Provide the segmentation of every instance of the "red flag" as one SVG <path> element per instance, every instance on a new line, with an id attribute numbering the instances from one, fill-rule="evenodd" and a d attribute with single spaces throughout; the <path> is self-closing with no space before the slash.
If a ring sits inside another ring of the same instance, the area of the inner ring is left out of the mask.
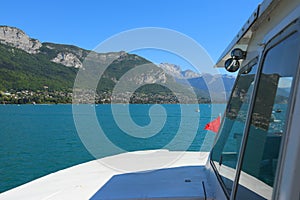
<path id="1" fill-rule="evenodd" d="M 205 130 L 209 130 L 213 132 L 218 133 L 218 132 L 220 125 L 221 118 L 219 115 L 217 119 L 216 117 L 216 119 L 212 121 L 207 124 L 206 125 L 204 129 Z"/>

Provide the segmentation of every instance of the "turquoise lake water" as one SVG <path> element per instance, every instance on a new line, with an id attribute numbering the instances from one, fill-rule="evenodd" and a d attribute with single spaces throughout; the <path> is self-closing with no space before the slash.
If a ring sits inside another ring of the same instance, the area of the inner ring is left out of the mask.
<path id="1" fill-rule="evenodd" d="M 114 105 L 113 112 L 110 105 L 76 105 L 72 114 L 72 105 L 0 105 L 0 112 L 0 193 L 53 172 L 94 159 L 129 151 L 153 149 L 160 149 L 196 151 L 209 151 L 211 147 L 215 134 L 204 130 L 205 125 L 225 110 L 225 104 L 211 105 L 207 104 L 193 105 L 128 105 Z M 93 116 L 87 111 L 95 111 L 97 124 L 93 123 Z M 96 134 L 102 134 L 105 140 L 95 140 Z M 93 141 L 92 146 L 98 150 L 90 148 L 89 139 L 90 135 Z M 128 107 L 130 116 L 125 112 Z M 199 108 L 201 112 L 195 112 Z M 75 124 L 73 114 L 75 112 Z M 132 129 L 137 131 L 131 133 Z"/>

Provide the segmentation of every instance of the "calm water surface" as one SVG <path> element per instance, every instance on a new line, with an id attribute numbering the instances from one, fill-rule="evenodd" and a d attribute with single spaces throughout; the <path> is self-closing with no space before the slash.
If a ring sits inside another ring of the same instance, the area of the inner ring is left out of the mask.
<path id="1" fill-rule="evenodd" d="M 50 173 L 78 164 L 95 159 L 84 146 L 76 130 L 72 113 L 72 105 L 0 105 L 0 193 Z M 142 138 L 134 137 L 125 133 L 116 123 L 112 114 L 110 105 L 100 105 L 94 106 L 99 124 L 105 133 L 106 137 L 115 145 L 125 151 L 166 148 L 170 150 L 209 151 L 215 134 L 203 130 L 205 124 L 220 113 L 224 112 L 225 104 L 214 105 L 214 110 L 209 104 L 200 104 L 202 105 L 181 105 L 190 112 L 182 114 L 180 105 L 161 105 L 165 108 L 166 116 L 165 123 L 158 133 L 151 137 Z M 133 122 L 140 126 L 147 126 L 151 121 L 149 114 L 150 105 L 129 105 L 131 118 Z M 181 145 L 168 146 L 168 143 L 175 137 L 180 126 L 184 132 L 188 133 L 192 130 L 191 127 L 199 117 L 200 114 L 199 126 L 196 134 L 192 141 L 182 139 L 179 143 L 187 143 L 188 149 L 180 149 Z M 118 153 L 107 150 L 96 157 L 99 158 Z M 128 119 L 128 116 L 121 110 L 115 114 L 121 119 Z M 183 118 L 189 123 L 180 123 Z M 201 112 L 195 112 L 199 106 Z M 159 121 L 161 116 L 155 116 Z M 208 136 L 207 141 L 204 141 L 205 136 Z"/>

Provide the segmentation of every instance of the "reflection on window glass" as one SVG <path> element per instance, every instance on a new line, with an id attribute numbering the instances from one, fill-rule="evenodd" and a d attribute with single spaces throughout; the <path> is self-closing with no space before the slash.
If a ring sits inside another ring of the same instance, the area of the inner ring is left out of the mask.
<path id="1" fill-rule="evenodd" d="M 236 199 L 270 199 L 272 196 L 274 182 L 282 137 L 285 133 L 286 127 L 285 125 L 291 92 L 292 82 L 297 69 L 299 52 L 298 34 L 293 34 L 269 50 L 266 55 L 264 61 L 254 105 L 250 127 L 247 140 L 243 163 L 242 164 L 242 171 L 240 176 Z"/>
<path id="2" fill-rule="evenodd" d="M 235 176 L 235 171 L 241 143 L 246 119 L 249 105 L 253 89 L 254 83 L 254 79 L 257 69 L 256 62 L 257 64 L 257 58 L 251 62 L 250 61 L 250 65 L 241 70 L 237 79 L 236 84 L 226 110 L 225 116 L 219 137 L 217 141 L 212 152 L 212 159 L 216 166 L 224 184 L 229 194 L 231 193 L 232 184 Z"/>

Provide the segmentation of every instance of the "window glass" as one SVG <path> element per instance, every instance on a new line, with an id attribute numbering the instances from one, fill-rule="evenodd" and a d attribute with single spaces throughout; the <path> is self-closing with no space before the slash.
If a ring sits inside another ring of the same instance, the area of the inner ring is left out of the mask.
<path id="1" fill-rule="evenodd" d="M 254 84 L 254 80 L 257 69 L 256 62 L 257 64 L 257 59 L 255 59 L 249 63 L 249 65 L 242 69 L 239 73 L 232 95 L 228 104 L 224 118 L 223 123 L 220 130 L 218 139 L 213 149 L 212 154 L 212 159 L 224 184 L 229 195 L 230 195 L 233 181 L 235 176 L 235 171 L 241 143 L 244 130 L 245 122 L 252 93 Z"/>
<path id="2" fill-rule="evenodd" d="M 263 65 L 262 72 L 260 76 L 258 88 L 253 110 L 251 114 L 251 120 L 242 167 L 236 199 L 270 199 L 272 196 L 274 181 L 282 137 L 285 133 L 288 110 L 292 88 L 292 83 L 297 70 L 299 53 L 299 35 L 295 33 L 269 50 L 266 54 Z"/>

